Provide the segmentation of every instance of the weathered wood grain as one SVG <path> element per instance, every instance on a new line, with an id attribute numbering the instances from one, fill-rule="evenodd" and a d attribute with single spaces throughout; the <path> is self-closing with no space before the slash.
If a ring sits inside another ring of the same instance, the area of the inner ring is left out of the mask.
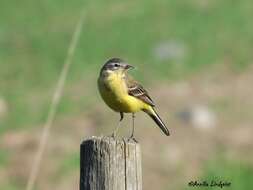
<path id="1" fill-rule="evenodd" d="M 142 190 L 141 159 L 141 153 L 140 146 L 138 143 L 131 141 L 131 142 L 126 139 L 115 139 L 111 137 L 93 137 L 90 139 L 86 140 L 81 144 L 80 151 L 80 190 Z"/>

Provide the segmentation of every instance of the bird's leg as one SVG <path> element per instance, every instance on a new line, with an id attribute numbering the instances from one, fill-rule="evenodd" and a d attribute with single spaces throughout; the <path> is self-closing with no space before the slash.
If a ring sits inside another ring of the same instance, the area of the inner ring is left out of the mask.
<path id="1" fill-rule="evenodd" d="M 118 130 L 121 125 L 121 121 L 122 121 L 124 116 L 123 112 L 120 112 L 120 119 L 118 124 L 114 130 L 111 136 L 114 138 L 116 137 Z"/>
<path id="2" fill-rule="evenodd" d="M 134 129 L 135 125 L 134 127 L 135 114 L 133 112 L 132 115 L 132 128 L 131 137 L 130 135 L 129 140 L 134 140 L 136 143 L 137 141 L 134 137 Z"/>

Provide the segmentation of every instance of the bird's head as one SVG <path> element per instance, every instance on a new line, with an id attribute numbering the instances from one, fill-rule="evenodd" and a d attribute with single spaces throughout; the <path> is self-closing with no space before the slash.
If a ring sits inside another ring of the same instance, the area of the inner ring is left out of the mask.
<path id="1" fill-rule="evenodd" d="M 128 64 L 121 59 L 119 58 L 112 58 L 108 60 L 104 65 L 101 70 L 101 73 L 111 74 L 112 73 L 122 74 L 126 73 L 129 69 L 135 68 L 134 67 Z"/>

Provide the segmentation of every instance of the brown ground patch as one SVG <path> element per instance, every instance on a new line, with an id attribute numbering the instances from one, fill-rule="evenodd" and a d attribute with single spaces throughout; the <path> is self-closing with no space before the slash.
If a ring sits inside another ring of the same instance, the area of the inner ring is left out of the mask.
<path id="1" fill-rule="evenodd" d="M 143 162 L 143 181 L 144 189 L 178 189 L 179 187 L 186 186 L 188 182 L 201 174 L 203 165 L 209 160 L 215 157 L 221 153 L 230 158 L 241 159 L 251 162 L 248 158 L 252 157 L 253 143 L 251 139 L 253 118 L 252 102 L 253 92 L 252 84 L 253 82 L 252 68 L 243 73 L 236 73 L 224 67 L 211 72 L 207 71 L 190 78 L 186 81 L 179 81 L 172 84 L 168 84 L 164 83 L 155 89 L 151 87 L 152 91 L 150 93 L 154 98 L 158 109 L 171 131 L 171 137 L 164 136 L 150 119 L 145 115 L 141 113 L 137 113 L 136 125 L 139 125 L 136 130 L 136 136 L 142 146 Z M 80 142 L 87 137 L 93 135 L 108 134 L 112 129 L 118 117 L 108 110 L 104 110 L 104 107 L 99 103 L 91 108 L 87 113 L 74 117 L 57 120 L 53 127 L 37 182 L 38 189 L 51 189 L 60 190 L 78 188 L 79 173 L 78 164 L 65 173 L 60 173 L 65 159 L 70 155 L 78 155 Z M 8 151 L 10 158 L 7 164 L 0 173 L 1 178 L 0 183 L 4 182 L 15 183 L 21 186 L 25 184 L 40 134 L 41 126 L 35 129 L 27 131 L 9 132 L 3 135 L 0 141 L 1 145 L 1 149 Z M 207 106 L 215 115 L 217 119 L 217 123 L 215 127 L 210 129 L 201 129 L 195 128 L 184 122 L 178 120 L 176 113 L 184 108 L 196 104 L 202 104 Z M 121 133 L 128 134 L 130 130 L 130 116 L 124 121 Z"/>

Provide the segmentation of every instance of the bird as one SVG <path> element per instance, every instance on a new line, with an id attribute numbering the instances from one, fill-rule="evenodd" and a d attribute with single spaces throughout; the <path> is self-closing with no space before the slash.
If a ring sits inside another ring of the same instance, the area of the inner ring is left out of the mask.
<path id="1" fill-rule="evenodd" d="M 124 113 L 132 113 L 132 131 L 129 139 L 134 139 L 134 121 L 136 112 L 142 111 L 148 114 L 162 131 L 165 135 L 169 136 L 170 132 L 155 109 L 155 105 L 148 93 L 143 87 L 140 83 L 133 79 L 128 73 L 128 71 L 134 68 L 132 65 L 130 65 L 121 58 L 111 58 L 103 65 L 100 71 L 98 79 L 98 88 L 101 96 L 104 101 L 111 109 L 120 114 L 119 122 L 112 134 L 114 138 L 117 134 L 118 130 L 124 117 Z"/>

